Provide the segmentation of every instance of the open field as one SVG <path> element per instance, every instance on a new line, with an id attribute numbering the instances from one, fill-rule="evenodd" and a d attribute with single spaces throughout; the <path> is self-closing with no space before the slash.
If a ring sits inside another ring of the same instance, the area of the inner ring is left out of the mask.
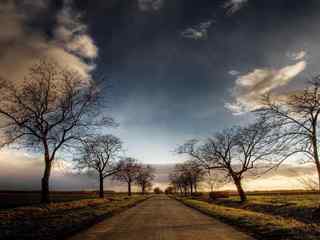
<path id="1" fill-rule="evenodd" d="M 219 205 L 224 206 L 247 210 L 281 216 L 284 217 L 288 217 L 307 223 L 320 223 L 320 214 L 319 210 L 320 204 L 320 194 L 311 192 L 285 191 L 281 192 L 251 193 L 248 194 L 248 202 L 244 203 L 240 203 L 239 199 L 236 195 L 232 194 L 227 198 L 223 198 L 215 200 L 214 203 Z M 195 199 L 206 201 L 210 202 L 207 193 Z"/>
<path id="2" fill-rule="evenodd" d="M 39 191 L 0 191 L 0 209 L 10 208 L 15 207 L 39 204 L 41 196 Z M 86 191 L 63 192 L 58 192 L 53 191 L 51 194 L 51 202 L 62 202 L 78 200 L 87 199 L 93 199 L 98 197 L 97 193 L 92 191 L 84 192 Z"/>
<path id="3" fill-rule="evenodd" d="M 249 194 L 247 203 L 240 203 L 238 197 L 233 195 L 227 198 L 210 201 L 206 194 L 197 197 L 187 198 L 177 198 L 187 205 L 221 220 L 244 229 L 254 236 L 258 239 L 319 239 L 320 233 L 320 215 L 319 211 L 320 203 L 320 195 L 315 193 L 291 192 L 277 192 L 279 193 L 255 194 Z"/>
<path id="4" fill-rule="evenodd" d="M 60 198 L 60 202 L 52 203 L 45 205 L 35 204 L 28 206 L 0 210 L 0 239 L 56 239 L 63 238 L 102 220 L 109 216 L 135 205 L 140 202 L 150 197 L 150 196 L 135 195 L 131 197 L 128 197 L 123 194 L 113 194 L 115 195 L 110 195 L 103 199 L 85 199 L 72 201 L 67 197 L 67 202 L 61 202 L 64 199 Z"/>
<path id="5" fill-rule="evenodd" d="M 255 196 L 249 196 L 248 199 L 249 199 L 248 203 L 243 204 L 239 204 L 237 197 L 230 197 L 229 199 L 217 201 L 217 204 L 249 210 L 264 213 L 268 213 L 274 215 L 278 215 L 284 217 L 289 217 L 307 223 L 320 223 L 320 214 L 319 210 L 320 204 L 320 194 L 307 194 L 305 195 L 293 195 Z"/>

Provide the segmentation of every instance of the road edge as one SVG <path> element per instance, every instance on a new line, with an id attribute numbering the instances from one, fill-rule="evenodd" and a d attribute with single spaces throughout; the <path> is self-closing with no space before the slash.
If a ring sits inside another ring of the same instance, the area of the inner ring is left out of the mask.
<path id="1" fill-rule="evenodd" d="M 249 236 L 253 238 L 254 239 L 262 239 L 261 236 L 253 232 L 246 229 L 244 231 L 244 228 L 238 225 L 234 224 L 234 223 L 223 218 L 220 218 L 209 213 L 209 212 L 202 210 L 202 209 L 195 206 L 187 203 L 183 201 L 183 199 L 178 198 L 174 196 L 168 196 L 171 198 L 181 203 L 185 206 L 195 210 L 213 219 L 221 222 L 222 223 L 230 226 L 236 230 Z"/>
<path id="2" fill-rule="evenodd" d="M 93 219 L 91 219 L 86 222 L 67 232 L 58 237 L 64 240 L 68 239 L 82 232 L 87 230 L 93 226 L 112 217 L 117 215 L 142 203 L 152 198 L 154 196 L 152 195 L 142 199 L 141 199 L 135 202 L 124 207 L 121 207 L 119 208 L 97 217 Z"/>

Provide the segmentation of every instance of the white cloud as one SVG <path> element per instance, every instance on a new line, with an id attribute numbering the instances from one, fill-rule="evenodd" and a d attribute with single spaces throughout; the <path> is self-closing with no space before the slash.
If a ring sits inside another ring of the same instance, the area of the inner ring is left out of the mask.
<path id="1" fill-rule="evenodd" d="M 55 30 L 55 35 L 57 43 L 62 43 L 62 45 L 65 49 L 82 57 L 87 58 L 96 58 L 98 54 L 98 50 L 94 43 L 93 39 L 88 35 L 87 30 L 87 26 L 80 21 L 80 15 L 73 11 L 70 5 L 66 4 L 62 11 L 58 14 L 57 19 L 57 26 Z"/>
<path id="2" fill-rule="evenodd" d="M 225 2 L 224 7 L 226 10 L 227 8 L 227 14 L 231 15 L 235 13 L 241 9 L 248 1 L 249 0 L 229 0 Z"/>
<path id="3" fill-rule="evenodd" d="M 199 24 L 192 27 L 190 27 L 181 32 L 181 36 L 185 38 L 193 39 L 194 40 L 206 40 L 208 37 L 208 30 L 212 25 L 215 22 L 212 20 L 208 20 L 210 21 L 203 22 Z"/>
<path id="4" fill-rule="evenodd" d="M 235 76 L 240 74 L 240 72 L 236 70 L 231 70 L 227 73 L 230 75 Z"/>
<path id="5" fill-rule="evenodd" d="M 138 0 L 138 6 L 141 11 L 158 11 L 162 8 L 164 4 L 164 0 Z"/>
<path id="6" fill-rule="evenodd" d="M 62 65 L 78 71 L 85 78 L 89 77 L 94 65 L 89 64 L 84 60 L 97 58 L 98 50 L 93 40 L 88 33 L 87 26 L 80 21 L 80 16 L 72 10 L 70 1 L 65 1 L 62 9 L 56 17 L 57 26 L 54 30 L 54 37 L 50 39 L 42 32 L 34 29 L 30 29 L 28 25 L 28 21 L 36 16 L 36 14 L 46 10 L 50 1 L 44 0 L 25 0 L 19 5 L 14 1 L 0 1 L 0 69 L 7 69 L 0 72 L 0 77 L 7 78 L 13 81 L 17 81 L 25 76 L 28 73 L 29 67 L 42 58 L 48 58 Z"/>
<path id="7" fill-rule="evenodd" d="M 294 61 L 296 61 L 300 60 L 305 59 L 305 58 L 307 54 L 307 52 L 303 50 L 302 51 L 296 52 L 289 52 L 287 53 L 287 57 Z"/>
<path id="8" fill-rule="evenodd" d="M 234 99 L 233 102 L 226 104 L 226 107 L 230 110 L 235 113 L 239 113 L 251 111 L 256 109 L 261 106 L 260 100 L 263 95 L 268 93 L 273 90 L 286 85 L 300 73 L 305 70 L 306 66 L 306 61 L 301 61 L 295 64 L 287 66 L 280 69 L 257 69 L 245 75 L 238 77 L 233 88 L 232 93 Z"/>

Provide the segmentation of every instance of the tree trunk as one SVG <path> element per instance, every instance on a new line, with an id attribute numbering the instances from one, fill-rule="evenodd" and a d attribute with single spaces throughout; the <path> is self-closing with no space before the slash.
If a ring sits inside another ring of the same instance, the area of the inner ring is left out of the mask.
<path id="1" fill-rule="evenodd" d="M 128 196 L 131 196 L 131 182 L 129 180 L 128 185 Z"/>
<path id="2" fill-rule="evenodd" d="M 241 202 L 245 202 L 247 201 L 247 197 L 245 191 L 243 189 L 241 182 L 241 178 L 237 177 L 233 177 L 234 181 L 235 184 L 239 195 L 240 199 Z"/>
<path id="3" fill-rule="evenodd" d="M 312 142 L 313 152 L 314 160 L 316 165 L 318 177 L 318 189 L 320 192 L 320 163 L 318 151 L 317 138 L 317 127 L 315 122 L 313 125 L 313 131 Z"/>
<path id="4" fill-rule="evenodd" d="M 99 173 L 99 196 L 100 198 L 104 198 L 104 181 L 103 174 L 101 173 Z"/>
<path id="5" fill-rule="evenodd" d="M 318 191 L 320 191 L 320 163 L 319 158 L 316 162 L 316 165 L 318 177 Z"/>
<path id="6" fill-rule="evenodd" d="M 145 192 L 145 185 L 143 183 L 142 188 L 142 193 L 144 196 Z"/>
<path id="7" fill-rule="evenodd" d="M 49 189 L 49 180 L 51 171 L 52 163 L 50 159 L 48 151 L 47 150 L 44 157 L 45 159 L 45 168 L 41 183 L 41 203 L 48 203 L 50 202 Z"/>

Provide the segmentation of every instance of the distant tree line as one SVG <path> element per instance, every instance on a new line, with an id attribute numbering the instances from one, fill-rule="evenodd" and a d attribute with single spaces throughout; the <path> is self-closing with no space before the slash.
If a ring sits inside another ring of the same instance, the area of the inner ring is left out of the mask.
<path id="1" fill-rule="evenodd" d="M 192 160 L 191 160 L 184 163 L 176 165 L 173 172 L 169 175 L 170 183 L 174 186 L 176 190 L 185 195 L 192 194 L 198 191 L 199 183 L 203 180 L 204 174 L 204 170 L 196 161 Z"/>
<path id="2" fill-rule="evenodd" d="M 134 158 L 128 157 L 123 159 L 119 162 L 118 167 L 119 171 L 116 172 L 113 179 L 126 183 L 128 188 L 128 195 L 130 196 L 132 192 L 132 185 L 134 184 L 138 185 L 141 189 L 141 191 L 143 194 L 147 191 L 151 189 L 152 185 L 152 181 L 154 180 L 154 171 L 155 171 L 152 167 L 148 165 L 144 165 L 138 162 L 139 161 Z"/>

